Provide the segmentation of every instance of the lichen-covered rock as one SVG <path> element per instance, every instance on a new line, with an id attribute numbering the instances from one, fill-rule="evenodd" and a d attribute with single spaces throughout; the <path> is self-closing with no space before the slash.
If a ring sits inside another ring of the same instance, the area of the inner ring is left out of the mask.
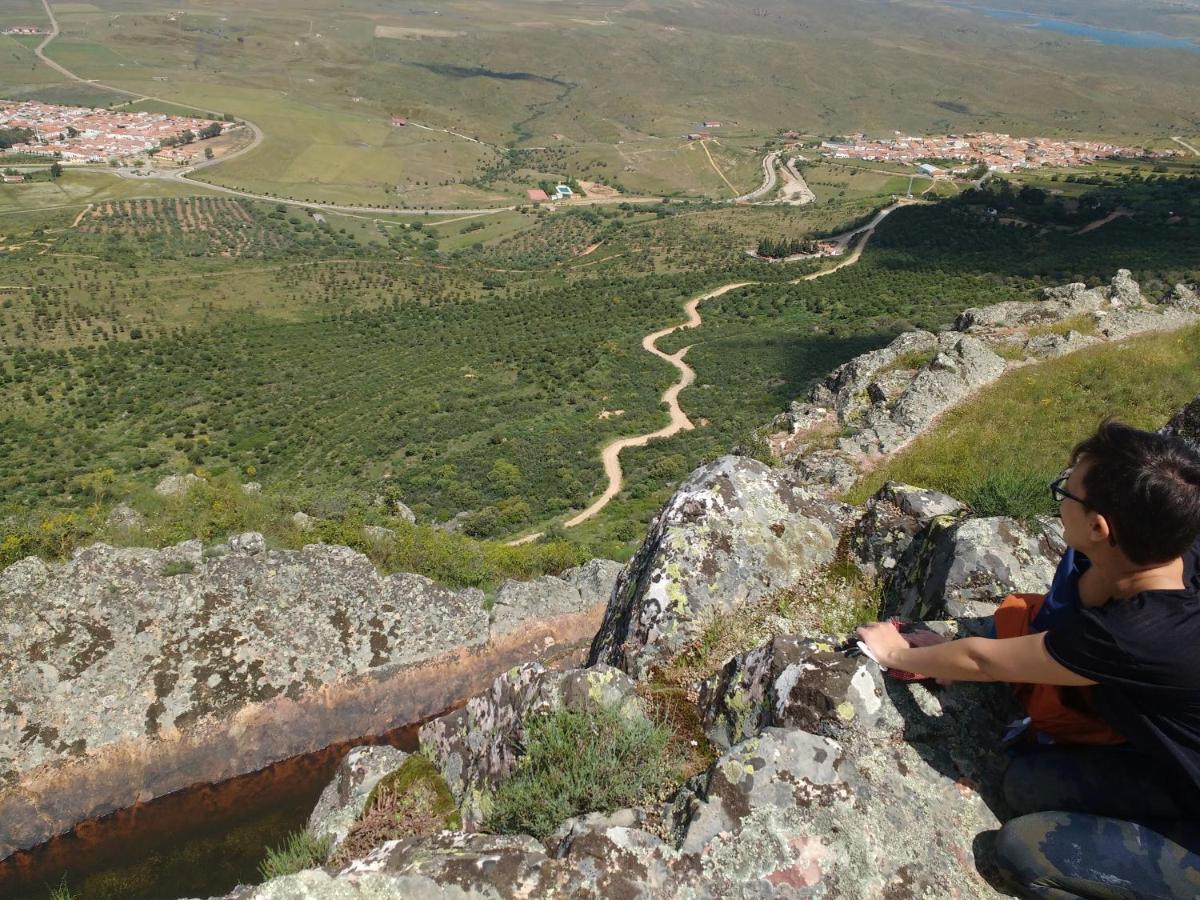
<path id="1" fill-rule="evenodd" d="M 1029 338 L 1024 345 L 1024 352 L 1028 356 L 1040 359 L 1047 359 L 1062 356 L 1101 342 L 1100 338 L 1071 329 L 1064 334 L 1047 334 L 1039 335 Z"/>
<path id="2" fill-rule="evenodd" d="M 953 516 L 966 512 L 963 504 L 948 495 L 932 490 L 888 481 L 866 504 L 862 514 L 846 533 L 846 546 L 852 558 L 870 578 L 883 578 L 894 570 L 916 534 L 937 516 Z"/>
<path id="3" fill-rule="evenodd" d="M 836 542 L 830 528 L 816 516 L 819 503 L 795 485 L 786 472 L 743 457 L 724 457 L 691 473 L 653 523 L 647 538 L 619 580 L 592 648 L 591 661 L 611 663 L 636 675 L 669 658 L 701 632 L 707 619 L 792 585 L 804 572 L 831 559 Z"/>
<path id="4" fill-rule="evenodd" d="M 960 519 L 954 516 L 937 516 L 915 535 L 884 585 L 883 613 L 914 621 L 989 614 L 1007 594 L 1015 592 L 1043 592 L 1047 590 L 1064 548 L 1059 520 L 1044 519 L 1028 526 L 1004 517 Z"/>
<path id="5" fill-rule="evenodd" d="M 451 591 L 417 574 L 381 576 L 366 556 L 348 548 L 316 544 L 297 551 L 269 550 L 260 534 L 246 532 L 207 552 L 198 540 L 159 550 L 96 545 L 79 550 L 69 562 L 49 566 L 31 557 L 0 572 L 0 822 L 0 858 L 46 839 L 80 821 L 202 781 L 216 781 L 342 741 L 384 732 L 445 710 L 457 692 L 472 693 L 517 661 L 560 655 L 596 632 L 599 608 L 547 622 L 514 618 L 510 635 L 492 634 L 480 590 Z"/>
<path id="6" fill-rule="evenodd" d="M 962 699 L 931 695 L 919 687 L 896 687 L 911 728 L 905 740 L 887 740 L 883 734 L 868 742 L 853 735 L 839 741 L 793 729 L 771 729 L 732 748 L 712 767 L 691 808 L 680 851 L 698 858 L 702 869 L 694 881 L 704 886 L 704 896 L 837 898 L 848 897 L 997 897 L 997 893 L 982 875 L 991 865 L 986 846 L 977 836 L 997 829 L 999 822 L 991 807 L 998 804 L 993 791 L 984 798 L 976 792 L 980 783 L 997 783 L 1008 760 L 982 735 L 967 731 L 967 723 L 995 725 L 995 703 L 981 702 L 978 693 L 968 689 Z"/>
<path id="7" fill-rule="evenodd" d="M 1200 313 L 1172 306 L 1151 309 L 1147 308 L 1132 308 L 1115 310 L 1099 320 L 1098 328 L 1101 335 L 1112 341 L 1118 340 L 1138 334 L 1160 331 L 1174 330 L 1200 321 Z"/>
<path id="8" fill-rule="evenodd" d="M 833 407 L 841 423 L 847 423 L 863 412 L 871 403 L 868 393 L 869 385 L 903 358 L 931 352 L 937 347 L 937 337 L 930 332 L 916 331 L 902 333 L 886 347 L 863 354 L 838 367 L 822 382 L 815 387 L 810 396 L 811 403 L 823 407 Z M 805 411 L 802 407 L 795 411 L 802 415 Z"/>
<path id="9" fill-rule="evenodd" d="M 315 527 L 315 519 L 302 511 L 296 511 L 291 518 L 293 526 L 300 532 L 307 532 L 311 530 Z"/>
<path id="10" fill-rule="evenodd" d="M 1177 283 L 1164 300 L 1165 304 L 1187 311 L 1200 313 L 1200 286 Z"/>
<path id="11" fill-rule="evenodd" d="M 250 495 L 257 495 L 262 493 L 262 487 L 261 483 L 255 482 L 242 483 L 241 488 L 243 494 Z"/>
<path id="12" fill-rule="evenodd" d="M 816 734 L 839 736 L 848 728 L 874 730 L 884 715 L 884 691 L 878 667 L 863 667 L 843 653 L 835 651 L 833 638 L 805 638 L 793 635 L 777 636 L 762 646 L 731 658 L 719 674 L 702 685 L 699 706 L 708 735 L 718 746 L 727 747 L 740 742 L 771 726 L 798 728 Z"/>
<path id="13" fill-rule="evenodd" d="M 319 840 L 329 839 L 331 852 L 342 842 L 363 812 L 370 793 L 383 777 L 400 767 L 408 757 L 407 753 L 386 745 L 356 747 L 350 750 L 339 765 L 331 781 L 323 791 L 307 823 L 307 831 Z"/>
<path id="14" fill-rule="evenodd" d="M 940 352 L 914 379 L 897 401 L 891 415 L 893 421 L 911 430 L 921 430 L 936 416 L 977 388 L 993 381 L 1004 372 L 1005 362 L 981 342 L 968 336 L 962 336 L 955 340 L 948 334 L 939 337 Z"/>
<path id="15" fill-rule="evenodd" d="M 199 477 L 193 474 L 189 473 L 182 475 L 172 475 L 164 477 L 155 485 L 154 492 L 159 496 L 171 498 L 184 496 L 195 487 L 205 483 L 205 479 Z"/>
<path id="16" fill-rule="evenodd" d="M 532 619 L 549 619 L 558 616 L 580 612 L 609 600 L 621 569 L 621 564 L 608 560 L 592 560 L 582 566 L 565 571 L 559 576 L 543 576 L 527 581 L 506 580 L 495 595 L 492 613 L 492 633 L 498 635 L 507 634 Z"/>
<path id="17" fill-rule="evenodd" d="M 1200 452 L 1200 395 L 1176 413 L 1164 427 L 1164 433 L 1179 437 L 1189 442 Z"/>
<path id="18" fill-rule="evenodd" d="M 136 530 L 145 527 L 145 518 L 142 514 L 125 503 L 119 503 L 111 509 L 106 519 L 106 525 L 110 528 L 118 530 Z"/>
<path id="19" fill-rule="evenodd" d="M 548 671 L 537 663 L 516 667 L 495 680 L 489 690 L 470 698 L 464 706 L 421 727 L 419 737 L 422 751 L 440 771 L 461 809 L 464 825 L 469 831 L 481 824 L 488 812 L 488 795 L 513 771 L 524 739 L 524 721 L 532 715 L 560 708 L 585 709 L 597 706 L 615 707 L 630 715 L 645 715 L 634 693 L 634 685 L 624 673 L 607 666 L 561 673 Z"/>

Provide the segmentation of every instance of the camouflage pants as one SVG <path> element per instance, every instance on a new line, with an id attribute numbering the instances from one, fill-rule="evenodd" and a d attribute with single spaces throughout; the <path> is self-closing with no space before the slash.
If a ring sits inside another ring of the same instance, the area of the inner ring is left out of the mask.
<path id="1" fill-rule="evenodd" d="M 1040 898 L 1200 898 L 1200 828 L 1175 801 L 1175 793 L 1154 762 L 1130 749 L 1099 747 L 1053 747 L 1018 754 L 1005 776 L 1005 798 L 1018 817 L 1006 823 L 998 835 L 996 852 L 1001 867 L 1026 896 Z"/>

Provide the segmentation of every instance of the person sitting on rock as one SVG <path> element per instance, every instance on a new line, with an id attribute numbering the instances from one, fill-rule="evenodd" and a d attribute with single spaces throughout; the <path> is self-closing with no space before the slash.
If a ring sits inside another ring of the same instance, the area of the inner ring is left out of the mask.
<path id="1" fill-rule="evenodd" d="M 860 627 L 859 636 L 882 665 L 941 679 L 1085 687 L 1095 711 L 1126 742 L 1114 745 L 1036 745 L 1016 756 L 1005 776 L 1003 795 L 1017 817 L 1005 823 L 997 838 L 997 860 L 1026 896 L 1053 898 L 1200 897 L 1200 456 L 1181 440 L 1108 421 L 1072 451 L 1070 474 L 1050 485 L 1060 509 L 1065 541 L 1074 551 L 1071 589 L 1078 588 L 1078 601 L 1058 605 L 1047 630 L 1008 639 L 971 637 L 930 646 L 912 646 L 891 623 L 877 623 Z"/>

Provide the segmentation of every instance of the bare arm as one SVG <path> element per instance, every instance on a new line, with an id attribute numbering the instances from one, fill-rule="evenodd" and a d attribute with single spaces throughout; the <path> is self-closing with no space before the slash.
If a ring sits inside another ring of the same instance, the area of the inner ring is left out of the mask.
<path id="1" fill-rule="evenodd" d="M 940 679 L 960 681 L 1029 683 L 1074 686 L 1092 685 L 1097 683 L 1075 673 L 1055 661 L 1045 648 L 1045 633 L 1000 640 L 974 637 L 923 647 L 909 647 L 904 637 L 890 623 L 877 623 L 859 628 L 860 635 L 883 665 L 891 668 L 920 673 Z"/>

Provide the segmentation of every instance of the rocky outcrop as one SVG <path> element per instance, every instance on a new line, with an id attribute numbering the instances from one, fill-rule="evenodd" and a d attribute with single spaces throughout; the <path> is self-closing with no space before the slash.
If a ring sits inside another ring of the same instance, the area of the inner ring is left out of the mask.
<path id="1" fill-rule="evenodd" d="M 601 629 L 592 646 L 591 661 L 612 664 L 633 674 L 642 674 L 696 638 L 709 618 L 792 585 L 807 570 L 833 557 L 838 509 L 800 490 L 786 472 L 743 457 L 724 457 L 693 472 L 652 524 L 642 547 L 621 575 Z"/>
<path id="2" fill-rule="evenodd" d="M 205 483 L 205 479 L 190 473 L 182 475 L 173 475 L 167 476 L 160 480 L 154 488 L 154 492 L 161 497 L 174 498 L 184 496 L 194 488 Z"/>
<path id="3" fill-rule="evenodd" d="M 1195 302 L 1195 291 L 1180 284 L 1159 303 L 1148 302 L 1128 270 L 1119 270 L 1108 286 L 1090 288 L 1080 283 L 1045 289 L 1038 301 L 1009 301 L 963 311 L 952 329 L 938 334 L 922 331 L 903 333 L 884 348 L 864 354 L 839 367 L 812 390 L 806 401 L 798 401 L 773 423 L 784 430 L 771 436 L 770 442 L 777 455 L 795 466 L 798 477 L 811 484 L 823 484 L 829 493 L 845 492 L 880 455 L 896 452 L 929 427 L 943 413 L 1000 376 L 1009 367 L 1030 360 L 1060 356 L 1108 340 L 1117 340 L 1141 333 L 1176 329 L 1200 321 L 1200 305 Z M 1022 361 L 1007 363 L 993 348 L 1018 353 Z"/>
<path id="4" fill-rule="evenodd" d="M 1059 520 L 1044 519 L 1027 525 L 1006 517 L 962 518 L 950 515 L 933 517 L 915 535 L 883 582 L 883 614 L 916 621 L 948 617 L 991 616 L 997 603 L 1010 593 L 1046 591 L 1064 548 Z"/>
<path id="5" fill-rule="evenodd" d="M 998 828 L 1000 803 L 993 789 L 1008 760 L 994 740 L 1011 711 L 1009 693 L 998 686 L 960 685 L 945 689 L 885 682 L 869 660 L 848 658 L 815 641 L 785 637 L 733 659 L 701 703 L 720 722 L 725 710 L 746 710 L 735 743 L 661 811 L 630 809 L 569 819 L 544 844 L 528 836 L 453 831 L 386 842 L 336 873 L 313 870 L 233 893 L 231 898 L 412 896 L 433 897 L 570 897 L 691 898 L 926 896 L 992 897 L 988 843 L 977 838 Z M 938 626 L 953 634 L 955 623 Z M 666 831 L 651 824 L 664 819 Z"/>
<path id="6" fill-rule="evenodd" d="M 215 782 L 342 741 L 374 735 L 436 715 L 491 683 L 497 673 L 526 660 L 562 658 L 591 638 L 600 620 L 605 572 L 615 580 L 614 563 L 572 573 L 571 595 L 543 601 L 536 586 L 526 590 L 527 605 L 506 611 L 508 629 L 493 629 L 480 590 L 452 591 L 414 573 L 381 577 L 366 557 L 348 548 L 315 544 L 296 551 L 268 550 L 262 535 L 247 532 L 212 548 L 194 540 L 162 550 L 87 547 L 65 564 L 49 566 L 33 557 L 0 572 L 0 816 L 0 859 L 93 817 L 203 781 Z"/>
<path id="7" fill-rule="evenodd" d="M 470 831 L 481 824 L 488 810 L 488 795 L 510 774 L 516 764 L 524 737 L 523 722 L 530 716 L 564 707 L 581 710 L 599 705 L 618 708 L 626 715 L 645 715 L 640 702 L 634 695 L 634 683 L 620 671 L 604 666 L 566 672 L 551 672 L 536 664 L 526 664 L 498 677 L 487 692 L 473 697 L 463 707 L 422 727 L 420 734 L 421 750 L 435 763 L 460 806 L 464 826 Z"/>

